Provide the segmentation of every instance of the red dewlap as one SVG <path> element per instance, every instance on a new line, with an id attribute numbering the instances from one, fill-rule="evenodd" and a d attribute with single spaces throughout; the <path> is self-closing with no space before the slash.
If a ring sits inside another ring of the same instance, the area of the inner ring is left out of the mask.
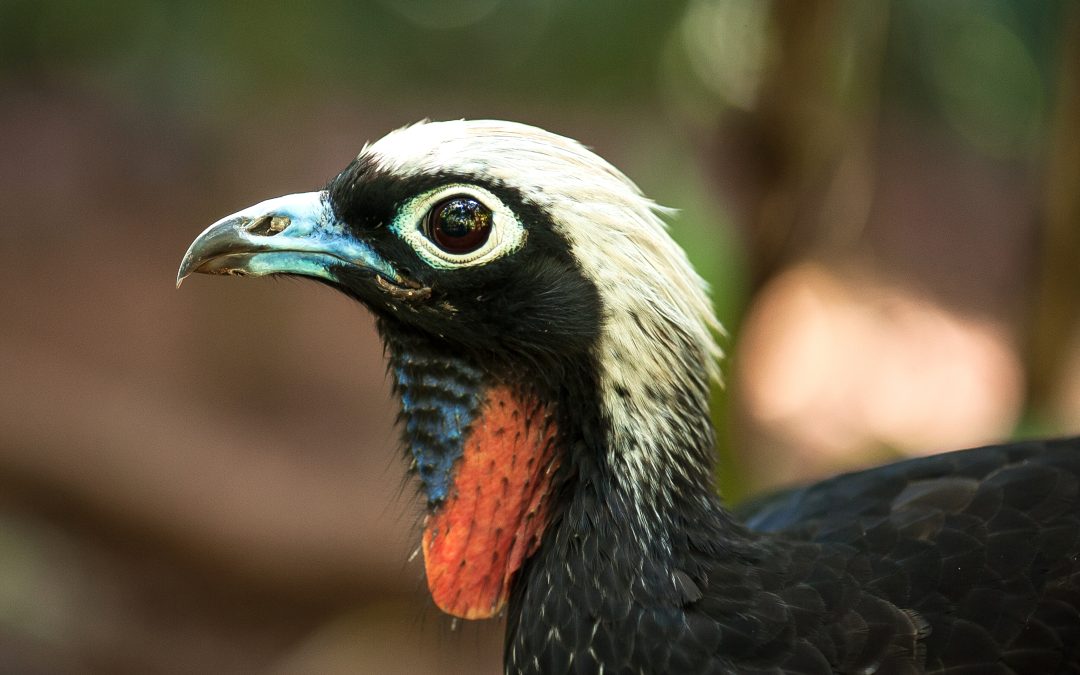
<path id="1" fill-rule="evenodd" d="M 453 492 L 444 504 L 427 519 L 422 541 L 428 585 L 435 602 L 443 611 L 464 619 L 492 618 L 505 606 L 514 574 L 538 546 L 549 517 L 549 498 L 557 462 L 554 449 L 555 423 L 548 409 L 533 400 L 523 400 L 506 387 L 491 388 L 473 423 L 455 474 Z"/>

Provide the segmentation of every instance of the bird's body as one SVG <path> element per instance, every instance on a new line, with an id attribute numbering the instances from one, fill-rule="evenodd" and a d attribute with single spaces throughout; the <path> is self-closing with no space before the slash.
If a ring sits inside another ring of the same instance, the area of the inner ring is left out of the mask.
<path id="1" fill-rule="evenodd" d="M 522 124 L 461 121 L 415 125 L 395 132 L 364 150 L 325 190 L 268 201 L 215 223 L 192 245 L 179 273 L 298 274 L 315 278 L 365 303 L 378 317 L 398 395 L 407 456 L 429 503 L 422 544 L 429 588 L 441 609 L 466 619 L 508 614 L 505 668 L 508 673 L 1033 673 L 1080 672 L 1080 441 L 999 446 L 935 456 L 845 476 L 763 500 L 737 517 L 723 507 L 713 488 L 713 434 L 708 415 L 709 384 L 716 376 L 715 321 L 702 283 L 665 231 L 656 208 L 618 171 L 573 141 Z"/>
<path id="2" fill-rule="evenodd" d="M 666 560 L 651 550 L 642 556 L 624 542 L 638 537 L 632 528 L 589 519 L 599 504 L 578 501 L 540 552 L 510 610 L 509 672 L 603 672 L 738 673 L 1054 673 L 1080 670 L 1080 508 L 1077 501 L 1080 443 L 1071 440 L 1003 445 L 932 456 L 839 477 L 747 506 L 741 526 L 713 502 L 710 508 L 682 512 L 672 524 L 672 557 Z"/>

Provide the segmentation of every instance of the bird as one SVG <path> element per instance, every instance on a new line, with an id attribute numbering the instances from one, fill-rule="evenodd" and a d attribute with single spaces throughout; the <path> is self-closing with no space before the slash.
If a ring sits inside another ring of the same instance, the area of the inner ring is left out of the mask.
<path id="1" fill-rule="evenodd" d="M 1080 673 L 1080 439 L 1022 441 L 921 457 L 842 475 L 753 500 L 734 510 L 722 501 L 715 488 L 715 432 L 709 416 L 710 392 L 719 379 L 720 331 L 706 286 L 667 231 L 668 211 L 650 200 L 620 171 L 575 140 L 525 124 L 490 120 L 454 120 L 407 125 L 368 145 L 322 189 L 271 199 L 216 221 L 193 241 L 180 264 L 176 285 L 194 273 L 248 276 L 287 275 L 312 279 L 353 298 L 373 314 L 386 350 L 407 464 L 425 504 L 421 546 L 428 589 L 438 608 L 459 619 L 507 618 L 503 666 L 506 673 L 883 673 Z"/>

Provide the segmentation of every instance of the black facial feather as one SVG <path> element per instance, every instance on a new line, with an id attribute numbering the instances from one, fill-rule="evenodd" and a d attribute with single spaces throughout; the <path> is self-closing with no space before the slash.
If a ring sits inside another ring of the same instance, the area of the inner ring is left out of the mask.
<path id="1" fill-rule="evenodd" d="M 449 173 L 421 174 L 405 177 L 388 173 L 368 158 L 360 157 L 329 183 L 328 190 L 333 211 L 358 237 L 372 244 L 402 275 L 431 290 L 430 297 L 412 306 L 385 307 L 400 320 L 456 343 L 461 347 L 544 361 L 586 355 L 600 332 L 601 304 L 598 291 L 572 255 L 568 242 L 556 232 L 549 214 L 526 200 L 518 189 L 483 177 Z M 487 264 L 450 270 L 432 268 L 415 253 L 413 248 L 385 228 L 408 199 L 438 187 L 454 183 L 477 185 L 496 195 L 523 222 L 527 230 L 526 244 L 521 250 Z M 369 304 L 385 305 L 387 299 L 364 282 L 346 288 Z M 347 278 L 347 269 L 339 273 Z"/>

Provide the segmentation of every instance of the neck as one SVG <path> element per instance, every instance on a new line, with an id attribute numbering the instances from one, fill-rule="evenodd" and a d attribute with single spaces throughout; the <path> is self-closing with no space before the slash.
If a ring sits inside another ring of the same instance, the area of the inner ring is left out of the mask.
<path id="1" fill-rule="evenodd" d="M 604 356 L 598 365 L 597 399 L 605 430 L 603 453 L 611 479 L 620 486 L 622 492 L 632 496 L 639 509 L 652 508 L 662 512 L 672 509 L 683 500 L 714 499 L 715 436 L 709 416 L 710 384 L 708 362 L 714 355 L 706 351 L 689 336 L 672 324 L 652 326 L 635 331 L 626 328 L 629 323 L 638 329 L 642 319 L 613 323 L 601 338 L 599 352 Z M 641 512 L 643 523 L 656 514 Z"/>
<path id="2" fill-rule="evenodd" d="M 513 592 L 508 614 L 506 664 L 507 673 L 543 671 L 531 658 L 542 664 L 555 663 L 567 649 L 589 650 L 598 663 L 612 663 L 645 662 L 648 657 L 633 650 L 665 637 L 661 627 L 685 625 L 682 608 L 701 599 L 721 568 L 736 569 L 755 564 L 755 545 L 750 535 L 725 512 L 712 488 L 711 463 L 698 457 L 710 449 L 707 416 L 694 423 L 684 420 L 686 427 L 698 430 L 697 442 L 680 449 L 673 443 L 643 436 L 634 439 L 633 450 L 653 456 L 683 452 L 682 466 L 669 471 L 657 471 L 658 461 L 643 462 L 653 473 L 647 486 L 636 484 L 626 471 L 640 463 L 625 462 L 617 447 L 587 448 L 584 440 L 573 449 L 575 476 L 568 486 L 569 495 L 536 554 L 522 570 Z M 619 642 L 605 643 L 613 634 L 623 636 Z M 650 640 L 625 642 L 627 635 Z M 742 574 L 730 574 L 723 580 L 744 578 Z M 561 666 L 546 666 L 559 673 Z M 600 417 L 611 417 L 610 409 Z"/>
<path id="3" fill-rule="evenodd" d="M 519 377 L 525 384 L 496 380 L 477 355 L 452 354 L 422 334 L 384 320 L 379 324 L 390 355 L 390 366 L 402 404 L 401 420 L 410 461 L 431 503 L 443 502 L 452 489 L 454 466 L 461 458 L 468 429 L 484 402 L 485 390 L 496 384 L 509 384 L 551 404 L 558 422 L 564 476 L 586 485 L 604 486 L 600 497 L 617 501 L 639 524 L 653 527 L 661 515 L 715 503 L 714 434 L 709 415 L 710 382 L 701 363 L 712 355 L 698 354 L 690 343 L 676 350 L 642 346 L 641 337 L 628 332 L 607 331 L 595 353 L 648 355 L 622 358 L 581 357 L 581 363 L 551 364 Z"/>
<path id="4" fill-rule="evenodd" d="M 643 559 L 676 562 L 691 544 L 687 542 L 688 532 L 704 533 L 706 526 L 721 528 L 708 538 L 739 539 L 742 531 L 722 507 L 714 482 L 714 434 L 705 406 L 673 405 L 649 424 L 618 424 L 618 420 L 630 421 L 649 408 L 648 404 L 619 398 L 619 408 L 602 408 L 600 417 L 606 421 L 601 448 L 588 447 L 584 442 L 574 454 L 575 479 L 567 512 L 569 528 L 580 532 L 594 526 L 612 535 L 624 550 L 636 549 Z"/>
<path id="5" fill-rule="evenodd" d="M 598 367 L 591 356 L 582 356 L 582 362 L 554 364 L 518 376 L 530 384 L 515 386 L 538 400 L 554 422 L 554 473 L 547 476 L 548 511 L 542 513 L 545 522 L 534 532 L 545 550 L 559 541 L 607 542 L 638 562 L 624 568 L 627 584 L 636 578 L 652 580 L 657 597 L 670 597 L 671 574 L 644 572 L 645 563 L 664 571 L 685 565 L 686 552 L 722 540 L 738 540 L 738 530 L 720 506 L 713 487 L 713 433 L 708 414 L 708 380 L 681 363 L 663 363 L 664 373 L 652 372 L 654 359 L 614 360 L 616 367 Z M 516 385 L 493 376 L 499 366 L 484 367 L 478 355 L 449 351 L 421 333 L 382 322 L 402 411 L 401 417 L 408 453 L 435 514 L 452 510 L 469 450 L 466 443 L 486 414 L 485 393 L 495 386 Z M 603 564 L 603 557 L 585 556 L 581 565 Z"/>

